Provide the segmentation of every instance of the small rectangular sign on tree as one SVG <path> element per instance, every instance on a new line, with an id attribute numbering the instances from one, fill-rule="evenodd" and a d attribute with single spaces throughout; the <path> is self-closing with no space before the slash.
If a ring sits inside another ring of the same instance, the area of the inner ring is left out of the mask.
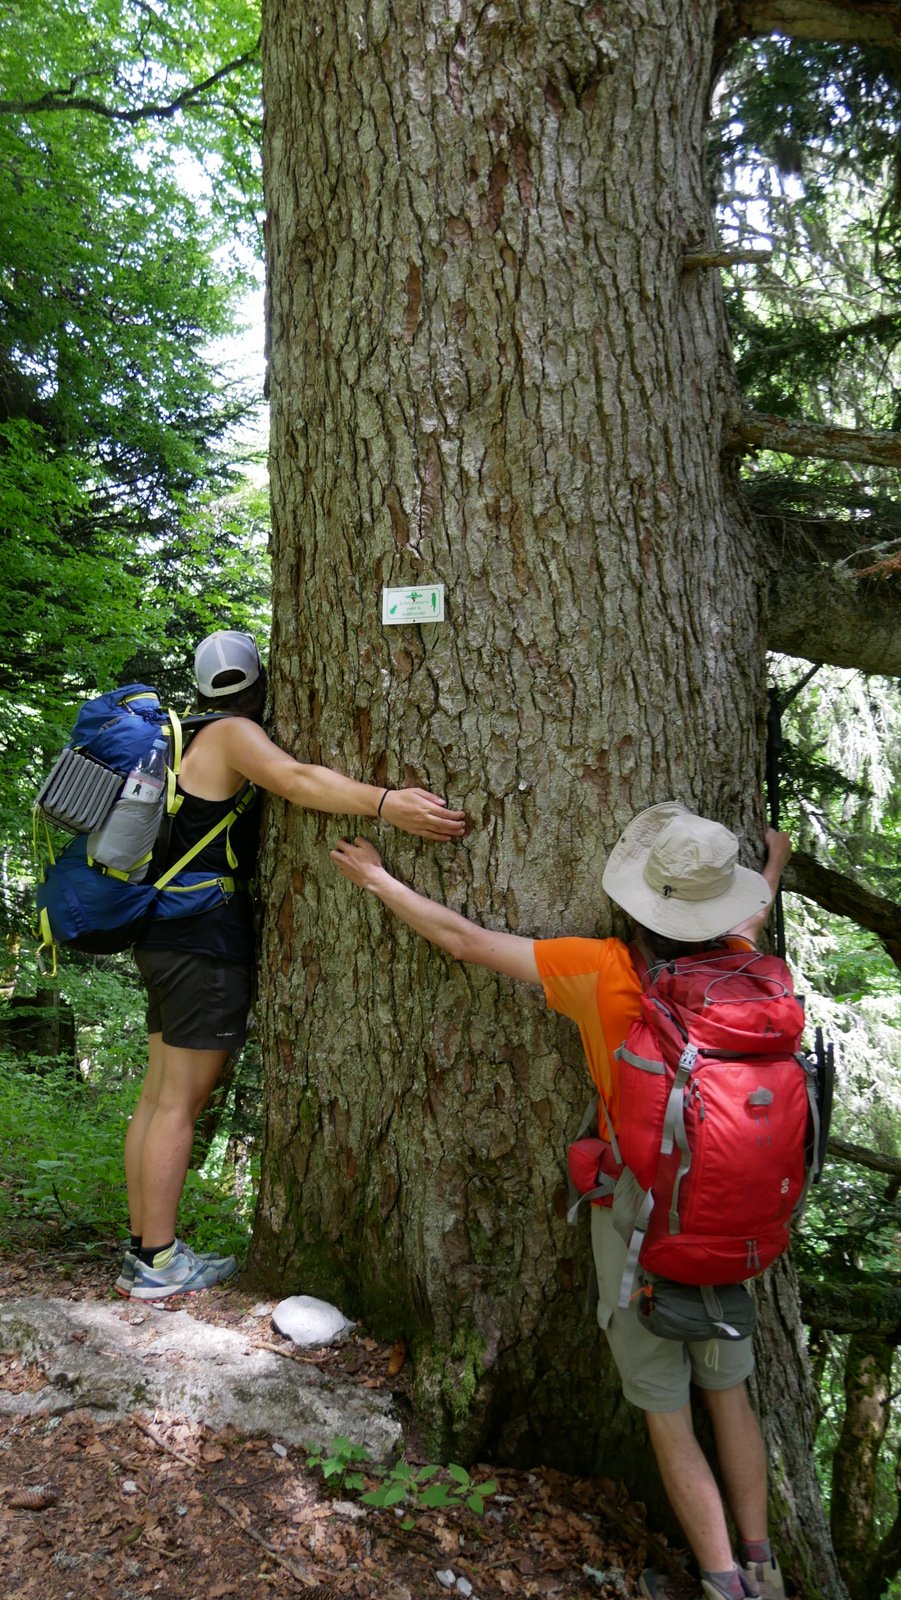
<path id="1" fill-rule="evenodd" d="M 445 588 L 444 584 L 418 585 L 401 588 L 383 588 L 382 593 L 382 620 L 384 625 L 393 625 L 444 621 L 444 606 Z"/>

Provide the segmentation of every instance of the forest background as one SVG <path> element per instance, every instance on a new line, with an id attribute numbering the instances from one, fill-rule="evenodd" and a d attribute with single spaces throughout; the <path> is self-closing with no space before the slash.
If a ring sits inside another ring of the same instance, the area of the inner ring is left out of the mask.
<path id="1" fill-rule="evenodd" d="M 143 1068 L 142 1005 L 127 958 L 67 959 L 51 986 L 34 965 L 32 799 L 84 696 L 119 681 L 146 680 L 180 707 L 190 701 L 190 642 L 221 624 L 268 632 L 267 504 L 252 443 L 263 402 L 221 364 L 262 255 L 258 14 L 245 0 L 186 0 L 158 11 L 124 0 L 53 1 L 40 7 L 0 4 L 0 681 L 3 1008 L 0 1017 L 0 1228 L 7 1243 L 53 1238 L 104 1245 L 121 1233 L 120 1141 Z M 852 1594 L 901 1594 L 901 1441 L 895 1351 L 901 1320 L 899 1165 L 901 1074 L 897 837 L 901 804 L 901 699 L 895 679 L 818 665 L 814 629 L 808 651 L 772 658 L 772 686 L 782 705 L 781 821 L 797 843 L 785 902 L 788 954 L 811 1017 L 837 1045 L 839 1079 L 832 1156 L 795 1250 L 820 1399 L 817 1457 L 840 1565 Z M 901 83 L 896 58 L 859 45 L 792 43 L 776 36 L 737 45 L 716 88 L 708 154 L 738 374 L 748 404 L 773 419 L 802 415 L 851 438 L 896 433 L 901 415 L 898 213 L 901 190 Z M 858 457 L 851 441 L 827 460 L 761 448 L 743 461 L 744 489 L 759 516 L 783 518 L 786 597 L 795 538 L 827 550 L 856 535 L 846 582 L 867 585 L 876 619 L 901 567 L 896 455 Z M 186 1230 L 197 1245 L 247 1246 L 260 1156 L 260 1053 L 251 1046 L 204 1122 L 186 1200 Z"/>

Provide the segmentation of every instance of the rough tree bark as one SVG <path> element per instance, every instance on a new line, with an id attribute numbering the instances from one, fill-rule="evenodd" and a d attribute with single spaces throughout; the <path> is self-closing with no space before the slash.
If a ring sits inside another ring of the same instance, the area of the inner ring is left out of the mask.
<path id="1" fill-rule="evenodd" d="M 627 817 L 671 795 L 737 829 L 748 861 L 759 859 L 766 565 L 726 447 L 739 414 L 717 272 L 683 269 L 683 259 L 713 245 L 703 161 L 704 123 L 717 50 L 735 9 L 710 0 L 622 0 L 575 6 L 560 0 L 397 0 L 305 6 L 301 0 L 266 0 L 264 32 L 275 600 L 272 685 L 276 738 L 296 753 L 388 784 L 420 779 L 468 808 L 474 828 L 464 846 L 437 852 L 386 832 L 381 839 L 393 869 L 477 919 L 530 934 L 609 933 L 614 920 L 600 889 L 601 865 Z M 432 1450 L 616 1471 L 647 1494 L 648 1460 L 641 1424 L 621 1401 L 587 1303 L 588 1239 L 565 1225 L 561 1151 L 587 1096 L 579 1040 L 531 993 L 430 951 L 330 872 L 325 846 L 342 829 L 272 804 L 268 814 L 262 1015 L 268 1056 L 268 1136 L 254 1248 L 256 1271 L 275 1285 L 332 1296 L 386 1337 L 404 1333 L 414 1349 L 417 1400 Z M 784 1263 L 763 1286 L 759 1393 L 773 1469 L 777 1539 L 806 1595 L 844 1596 L 817 1497 L 810 1449 L 813 1413 L 794 1276 Z M 448 586 L 445 624 L 383 627 L 380 588 L 432 581 Z"/>
<path id="2" fill-rule="evenodd" d="M 883 1592 L 882 1586 L 874 1587 L 871 1566 L 873 1552 L 878 1460 L 891 1412 L 891 1373 L 895 1349 L 884 1339 L 855 1333 L 849 1340 L 844 1369 L 845 1413 L 832 1467 L 831 1524 L 835 1545 L 852 1600 L 867 1600 Z"/>

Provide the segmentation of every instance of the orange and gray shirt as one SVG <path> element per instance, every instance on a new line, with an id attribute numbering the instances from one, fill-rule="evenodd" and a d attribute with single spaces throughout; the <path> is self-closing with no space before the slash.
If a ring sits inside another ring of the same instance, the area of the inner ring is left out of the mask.
<path id="1" fill-rule="evenodd" d="M 534 941 L 534 953 L 548 1005 L 572 1019 L 578 1025 L 590 1075 L 608 1107 L 615 1129 L 618 1125 L 619 1097 L 618 1075 L 613 1054 L 622 1043 L 631 1024 L 640 1014 L 641 983 L 625 943 L 616 938 L 596 939 L 571 937 Z"/>

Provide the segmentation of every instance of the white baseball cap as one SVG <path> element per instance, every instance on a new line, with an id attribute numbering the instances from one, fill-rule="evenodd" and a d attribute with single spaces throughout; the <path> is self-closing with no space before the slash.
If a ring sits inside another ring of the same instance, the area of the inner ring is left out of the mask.
<path id="1" fill-rule="evenodd" d="M 639 813 L 627 826 L 609 857 L 601 881 L 606 894 L 644 927 L 679 941 L 698 941 L 719 937 L 768 906 L 773 898 L 764 875 L 738 865 L 738 839 L 729 829 L 714 821 L 696 816 L 677 802 L 665 802 Z"/>
<path id="2" fill-rule="evenodd" d="M 199 692 L 206 697 L 213 698 L 234 694 L 256 682 L 262 672 L 262 664 L 257 644 L 250 634 L 222 629 L 208 636 L 197 646 L 194 662 L 195 679 Z M 227 681 L 221 682 L 223 675 L 227 675 Z"/>

